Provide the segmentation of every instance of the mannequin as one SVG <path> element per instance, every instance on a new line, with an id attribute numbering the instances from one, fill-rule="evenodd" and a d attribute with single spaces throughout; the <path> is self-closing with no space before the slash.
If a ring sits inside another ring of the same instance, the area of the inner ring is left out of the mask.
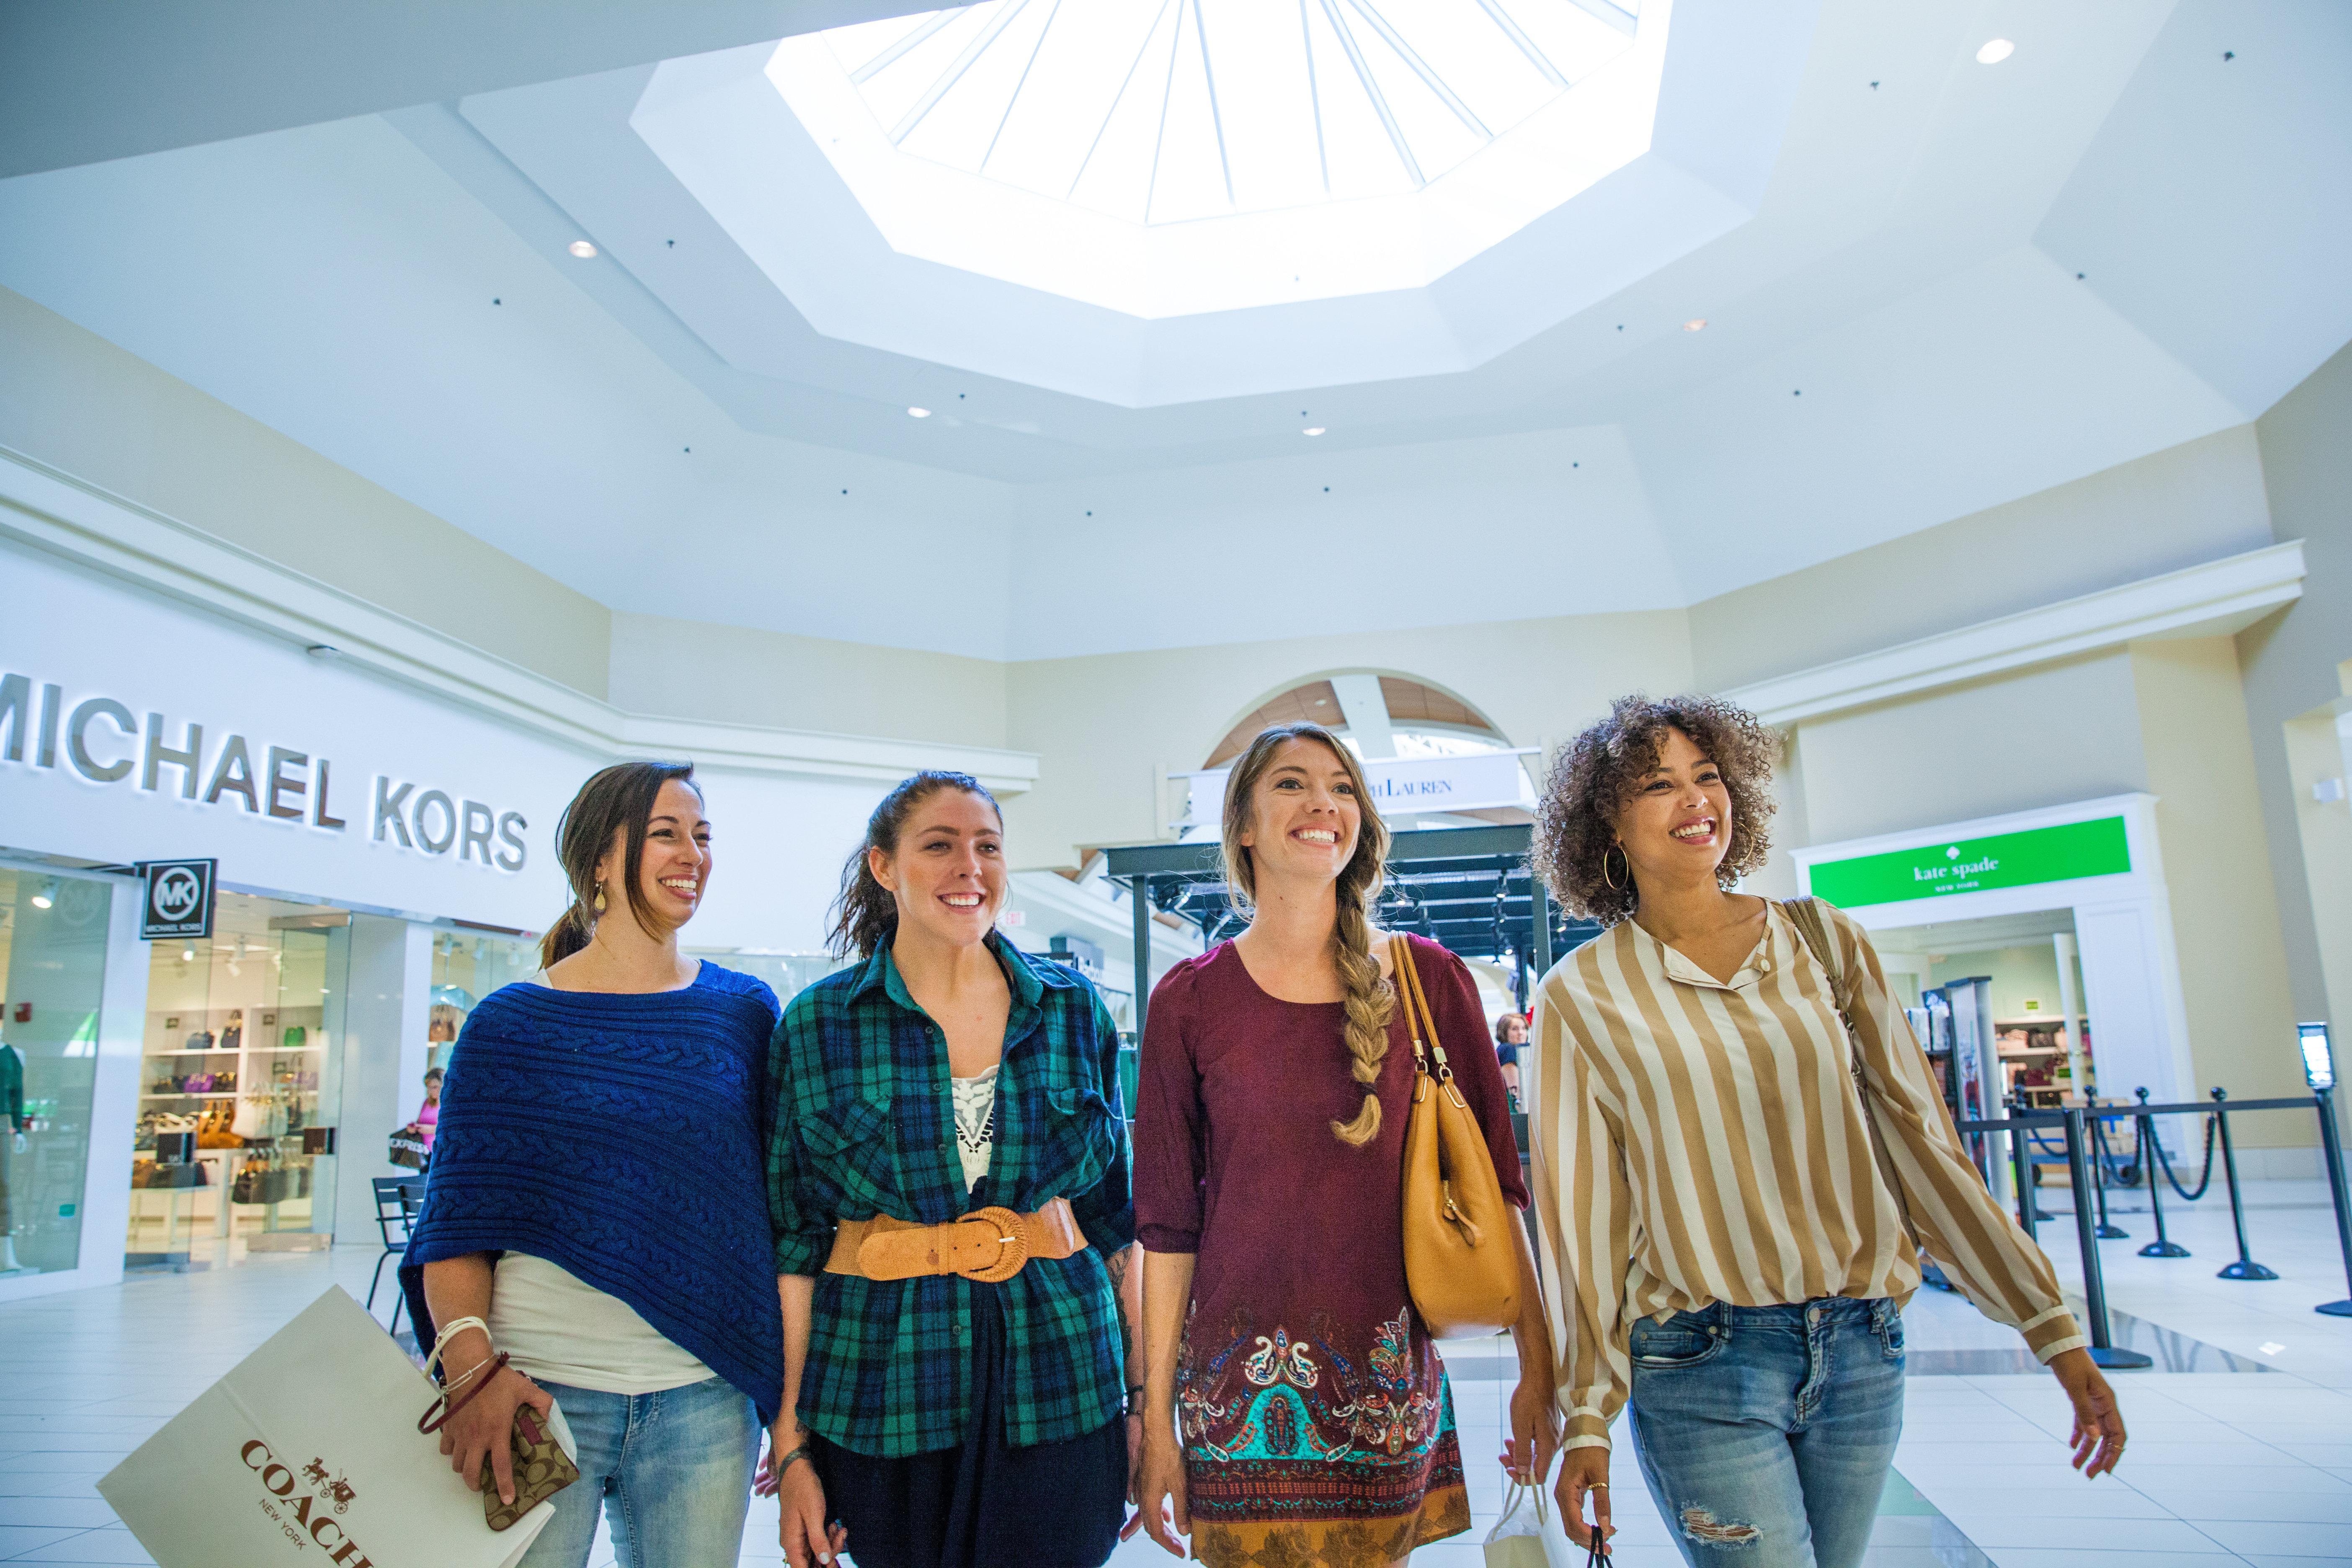
<path id="1" fill-rule="evenodd" d="M 0 1042 L 0 1115 L 7 1123 L 5 1132 L 0 1132 L 0 1275 L 19 1270 L 13 1246 L 13 1216 L 9 1183 L 11 1157 L 24 1153 L 26 1146 L 23 1089 L 24 1061 L 15 1047 Z"/>

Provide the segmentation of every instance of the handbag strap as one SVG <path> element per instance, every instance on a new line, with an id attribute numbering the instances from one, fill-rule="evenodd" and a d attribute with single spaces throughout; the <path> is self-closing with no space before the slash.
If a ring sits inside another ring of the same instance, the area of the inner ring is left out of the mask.
<path id="1" fill-rule="evenodd" d="M 1430 1077 L 1429 1057 L 1433 1053 L 1436 1062 L 1435 1076 L 1440 1083 L 1450 1085 L 1454 1075 L 1437 1034 L 1433 1018 L 1422 985 L 1408 937 L 1399 932 L 1390 939 L 1393 987 L 1405 1007 L 1408 1031 L 1412 1040 L 1417 1075 Z"/>
<path id="2" fill-rule="evenodd" d="M 436 1397 L 417 1424 L 419 1433 L 429 1435 L 440 1429 L 494 1381 L 499 1372 L 509 1364 L 509 1352 L 499 1352 L 477 1377 L 470 1378 L 463 1394 L 453 1401 L 446 1390 Z"/>
<path id="3" fill-rule="evenodd" d="M 1867 1083 L 1845 991 L 1846 987 L 1837 945 L 1831 936 L 1822 913 L 1822 900 L 1811 898 L 1785 900 L 1783 904 L 1815 959 L 1821 963 L 1831 983 L 1832 1001 L 1845 1032 L 1849 1075 L 1862 1107 L 1875 1164 L 1895 1196 L 1906 1229 L 1916 1247 L 1919 1244 L 1918 1231 L 1900 1184 L 1895 1179 Z"/>

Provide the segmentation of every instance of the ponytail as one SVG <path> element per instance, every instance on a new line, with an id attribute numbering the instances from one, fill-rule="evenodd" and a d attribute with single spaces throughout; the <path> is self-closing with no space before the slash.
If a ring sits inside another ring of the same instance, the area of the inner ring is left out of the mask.
<path id="1" fill-rule="evenodd" d="M 870 850 L 894 855 L 908 818 L 922 802 L 944 789 L 961 790 L 987 802 L 1002 825 L 1002 811 L 992 795 L 977 779 L 966 773 L 927 769 L 900 782 L 884 797 L 870 816 L 865 837 L 845 861 L 827 946 L 835 958 L 868 958 L 890 943 L 898 920 L 896 896 L 880 883 L 872 871 Z"/>
<path id="2" fill-rule="evenodd" d="M 575 900 L 543 935 L 540 944 L 540 967 L 543 971 L 587 946 L 593 932 L 593 921 L 582 905 Z"/>

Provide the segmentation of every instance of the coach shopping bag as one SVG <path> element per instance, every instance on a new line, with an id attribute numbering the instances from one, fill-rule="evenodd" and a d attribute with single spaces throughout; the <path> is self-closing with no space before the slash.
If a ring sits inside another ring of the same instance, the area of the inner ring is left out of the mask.
<path id="1" fill-rule="evenodd" d="M 455 1474 L 434 1438 L 417 1433 L 417 1414 L 438 1392 L 366 1311 L 339 1287 L 331 1289 L 104 1477 L 98 1489 L 161 1568 L 513 1568 L 553 1515 L 545 1502 L 502 1533 L 488 1528 L 481 1497 Z M 575 1451 L 559 1408 L 550 1422 L 566 1452 Z"/>

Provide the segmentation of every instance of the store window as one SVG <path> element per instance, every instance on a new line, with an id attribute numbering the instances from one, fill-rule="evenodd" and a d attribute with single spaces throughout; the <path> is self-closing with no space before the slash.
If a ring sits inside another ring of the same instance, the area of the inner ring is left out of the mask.
<path id="1" fill-rule="evenodd" d="M 688 953 L 767 982 L 781 1004 L 788 1004 L 802 989 L 855 961 L 838 960 L 824 952 L 750 952 L 733 950 L 687 950 Z"/>
<path id="2" fill-rule="evenodd" d="M 341 1106 L 341 1054 L 349 946 L 348 912 L 223 892 L 211 940 L 152 942 L 126 1261 L 131 1266 L 176 1263 L 214 1255 L 234 1238 L 262 1249 L 320 1245 L 332 1227 L 336 1160 L 331 1157 Z"/>
<path id="3" fill-rule="evenodd" d="M 74 1269 L 80 1261 L 82 1207 L 98 1054 L 99 1016 L 104 982 L 111 884 L 94 879 L 0 867 L 0 974 L 5 977 L 5 999 L 0 999 L 0 1277 Z"/>
<path id="4" fill-rule="evenodd" d="M 457 931 L 436 933 L 434 939 L 428 1035 L 427 1067 L 446 1069 L 451 1051 L 467 1018 L 484 998 L 508 984 L 529 979 L 540 970 L 538 941 L 503 935 Z"/>

